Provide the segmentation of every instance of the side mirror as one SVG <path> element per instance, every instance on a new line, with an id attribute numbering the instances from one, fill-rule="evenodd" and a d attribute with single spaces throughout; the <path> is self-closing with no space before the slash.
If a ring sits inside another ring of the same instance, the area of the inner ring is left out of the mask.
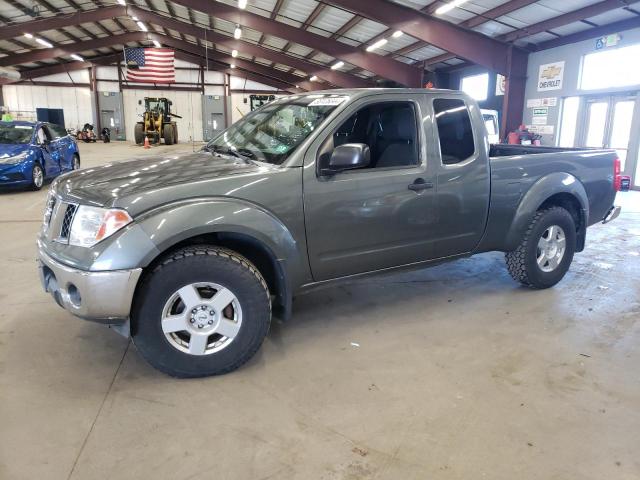
<path id="1" fill-rule="evenodd" d="M 321 170 L 321 175 L 332 175 L 344 171 L 368 167 L 371 161 L 370 156 L 370 150 L 368 145 L 359 143 L 349 143 L 338 146 L 334 149 L 330 158 L 328 167 Z"/>

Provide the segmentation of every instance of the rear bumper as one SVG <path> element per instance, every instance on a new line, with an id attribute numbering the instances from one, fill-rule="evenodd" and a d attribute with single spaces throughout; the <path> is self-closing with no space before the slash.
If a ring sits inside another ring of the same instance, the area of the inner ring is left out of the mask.
<path id="1" fill-rule="evenodd" d="M 39 275 L 44 290 L 50 293 L 54 299 L 60 306 L 74 315 L 88 320 L 111 324 L 124 322 L 129 317 L 134 293 L 142 269 L 107 271 L 96 272 L 80 270 L 66 266 L 54 260 L 41 249 L 38 256 Z"/>
<path id="2" fill-rule="evenodd" d="M 617 219 L 621 212 L 621 207 L 619 206 L 612 206 L 608 212 L 603 219 L 602 223 L 605 224 Z"/>

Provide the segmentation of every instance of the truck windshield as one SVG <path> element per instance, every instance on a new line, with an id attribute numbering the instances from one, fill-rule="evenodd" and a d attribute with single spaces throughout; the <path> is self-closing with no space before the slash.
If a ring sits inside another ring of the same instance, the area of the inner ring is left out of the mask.
<path id="1" fill-rule="evenodd" d="M 285 98 L 268 104 L 249 114 L 216 137 L 206 146 L 207 150 L 237 154 L 259 161 L 277 165 L 282 164 L 290 155 L 329 115 L 336 108 L 348 98 L 346 96 L 334 95 L 308 95 Z"/>
<path id="2" fill-rule="evenodd" d="M 26 144 L 31 141 L 33 130 L 33 126 L 23 125 L 4 124 L 0 123 L 0 144 Z"/>

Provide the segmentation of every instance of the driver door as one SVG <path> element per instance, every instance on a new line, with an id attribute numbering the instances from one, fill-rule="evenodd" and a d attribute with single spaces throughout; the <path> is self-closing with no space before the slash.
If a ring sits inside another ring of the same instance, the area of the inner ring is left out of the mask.
<path id="1" fill-rule="evenodd" d="M 36 144 L 40 149 L 43 164 L 43 168 L 45 172 L 45 177 L 55 176 L 60 173 L 59 153 L 52 143 L 50 134 L 44 125 L 39 125 L 35 134 Z"/>
<path id="2" fill-rule="evenodd" d="M 320 281 L 432 259 L 435 252 L 436 210 L 436 169 L 427 162 L 421 111 L 421 95 L 412 96 L 388 94 L 368 97 L 356 102 L 332 123 L 307 152 L 304 171 L 304 207 L 309 259 L 314 280 Z M 371 165 L 367 168 L 341 172 L 331 176 L 322 175 L 324 164 L 335 147 L 347 143 L 363 143 L 368 145 L 371 153 Z"/>

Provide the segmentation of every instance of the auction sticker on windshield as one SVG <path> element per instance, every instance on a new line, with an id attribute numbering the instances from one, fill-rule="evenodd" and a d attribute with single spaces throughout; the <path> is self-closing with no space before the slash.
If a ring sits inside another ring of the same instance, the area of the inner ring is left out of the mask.
<path id="1" fill-rule="evenodd" d="M 325 97 L 323 98 L 319 98 L 313 101 L 308 105 L 309 107 L 318 106 L 336 106 L 347 100 L 348 97 Z"/>

